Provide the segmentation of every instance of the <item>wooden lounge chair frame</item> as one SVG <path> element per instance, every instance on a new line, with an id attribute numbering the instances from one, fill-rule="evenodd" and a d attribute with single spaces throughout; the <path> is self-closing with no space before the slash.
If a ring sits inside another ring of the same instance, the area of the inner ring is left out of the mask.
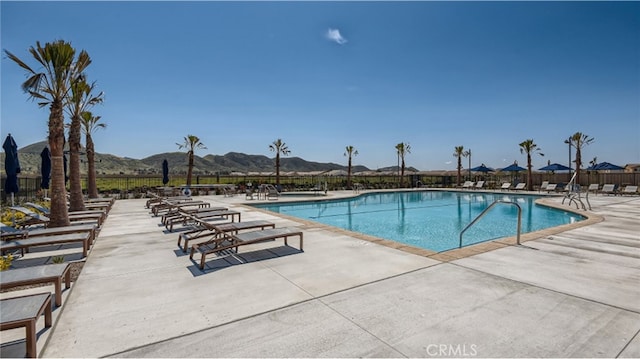
<path id="1" fill-rule="evenodd" d="M 37 344 L 36 325 L 39 318 L 43 313 L 45 317 L 45 328 L 52 327 L 52 318 L 51 293 L 40 293 L 25 296 L 1 299 L 0 302 L 0 316 L 3 320 L 0 323 L 0 330 L 6 330 L 25 327 L 26 335 L 26 356 L 30 358 L 37 358 Z"/>
<path id="2" fill-rule="evenodd" d="M 55 306 L 62 306 L 62 283 L 64 278 L 65 289 L 70 288 L 71 278 L 70 263 L 62 263 L 60 264 L 49 264 L 37 266 L 20 268 L 3 271 L 2 276 L 2 281 L 0 281 L 0 289 L 2 290 L 21 286 L 45 283 L 54 283 Z"/>
<path id="3" fill-rule="evenodd" d="M 197 207 L 199 208 L 179 208 L 171 210 L 163 215 L 161 219 L 162 224 L 168 229 L 168 226 L 173 223 L 184 222 L 185 220 L 185 214 L 197 216 L 201 213 L 204 213 L 220 211 L 225 211 L 229 209 L 226 207 L 207 207 L 203 208 Z"/>
<path id="4" fill-rule="evenodd" d="M 20 238 L 25 238 L 43 236 L 47 236 L 67 234 L 88 232 L 90 236 L 88 245 L 91 246 L 96 237 L 97 227 L 95 224 L 80 224 L 74 225 L 51 228 L 42 228 L 30 230 L 26 229 L 20 230 L 7 226 L 2 226 L 2 234 L 0 234 L 0 238 L 4 240 Z"/>
<path id="5" fill-rule="evenodd" d="M 511 188 L 511 184 L 510 182 L 506 182 L 502 184 L 500 188 L 502 190 L 509 190 Z"/>
<path id="6" fill-rule="evenodd" d="M 164 210 L 169 211 L 173 209 L 183 208 L 190 207 L 194 207 L 203 208 L 210 207 L 210 203 L 208 202 L 192 200 L 187 200 L 189 201 L 177 202 L 167 201 L 163 201 L 159 204 L 152 207 L 152 213 L 157 217 L 159 212 Z"/>
<path id="7" fill-rule="evenodd" d="M 624 189 L 619 192 L 619 194 L 624 195 L 634 195 L 638 194 L 638 186 L 636 185 L 626 185 Z"/>
<path id="8" fill-rule="evenodd" d="M 263 220 L 254 220 L 256 221 L 238 222 L 227 223 L 215 225 L 205 222 L 201 222 L 203 228 L 194 232 L 188 233 L 181 233 L 178 238 L 178 246 L 181 246 L 182 241 L 184 241 L 183 252 L 187 253 L 188 246 L 190 241 L 197 239 L 208 237 L 214 240 L 227 233 L 237 234 L 240 230 L 259 229 L 263 230 L 267 228 L 275 228 L 275 223 Z M 190 257 L 192 259 L 195 250 L 192 246 Z M 209 241 L 198 244 L 207 244 Z"/>
<path id="9" fill-rule="evenodd" d="M 55 245 L 82 242 L 83 248 L 83 257 L 87 256 L 89 247 L 90 233 L 88 232 L 77 233 L 46 236 L 31 236 L 25 239 L 19 239 L 0 242 L 0 252 L 4 254 L 6 252 L 12 250 L 20 250 L 38 246 Z"/>
<path id="10" fill-rule="evenodd" d="M 235 253 L 238 253 L 238 248 L 241 246 L 254 244 L 276 239 L 283 238 L 285 246 L 288 246 L 288 238 L 298 236 L 300 251 L 303 251 L 303 232 L 294 227 L 282 227 L 276 228 L 260 230 L 235 234 L 226 234 L 209 242 L 207 245 L 199 245 L 193 250 L 201 252 L 200 265 L 200 269 L 203 271 L 207 255 L 219 253 L 223 251 L 235 249 Z"/>

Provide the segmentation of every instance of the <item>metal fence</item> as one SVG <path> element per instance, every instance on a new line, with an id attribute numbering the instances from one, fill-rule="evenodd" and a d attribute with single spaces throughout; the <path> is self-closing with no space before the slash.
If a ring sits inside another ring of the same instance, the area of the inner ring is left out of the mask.
<path id="1" fill-rule="evenodd" d="M 136 197 L 163 185 L 161 176 L 140 175 L 136 176 L 126 175 L 98 175 L 97 180 L 98 189 L 102 196 L 123 197 Z M 330 190 L 336 190 L 347 189 L 347 176 L 325 176 L 280 176 L 280 183 L 283 191 L 300 191 L 309 190 L 319 185 Z M 254 187 L 264 183 L 275 184 L 276 180 L 276 175 L 201 175 L 193 177 L 193 184 L 205 185 L 210 184 L 230 184 L 243 188 L 249 184 Z M 592 173 L 585 171 L 581 173 L 580 185 L 586 186 L 591 183 L 612 183 L 622 187 L 629 185 L 640 185 L 640 173 Z M 402 187 L 422 187 L 451 188 L 457 185 L 457 175 L 430 175 L 411 173 L 404 175 Z M 398 175 L 381 174 L 364 176 L 358 175 L 352 175 L 352 183 L 359 183 L 361 188 L 376 189 L 391 189 L 400 187 L 400 179 Z M 40 188 L 41 176 L 19 176 L 18 180 L 20 190 L 15 196 L 15 202 L 22 202 L 42 197 L 44 193 Z M 499 188 L 502 183 L 507 182 L 515 183 L 526 182 L 526 173 L 515 174 L 497 174 L 462 176 L 462 181 L 469 179 L 473 181 L 484 180 L 487 188 Z M 532 173 L 532 183 L 536 189 L 544 180 L 552 183 L 565 184 L 570 180 L 569 173 Z M 181 177 L 173 176 L 167 186 L 181 187 L 186 183 L 186 176 Z M 1 194 L 2 204 L 10 203 L 10 198 L 2 189 Z M 87 183 L 87 178 L 82 177 L 82 188 L 86 193 Z M 6 178 L 3 173 L 0 179 L 3 190 Z M 213 187 L 199 189 L 209 194 Z"/>

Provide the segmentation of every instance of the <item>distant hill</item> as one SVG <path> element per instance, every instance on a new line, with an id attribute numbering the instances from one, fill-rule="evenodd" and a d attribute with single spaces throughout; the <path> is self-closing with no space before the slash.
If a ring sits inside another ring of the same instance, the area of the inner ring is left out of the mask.
<path id="1" fill-rule="evenodd" d="M 96 171 L 100 174 L 160 174 L 163 160 L 167 159 L 171 174 L 177 174 L 186 173 L 188 168 L 186 152 L 168 152 L 150 156 L 139 160 L 131 158 L 99 153 L 96 154 Z M 222 156 L 209 154 L 202 157 L 196 155 L 194 159 L 194 173 L 203 175 L 219 173 L 223 174 L 234 172 L 275 172 L 275 159 L 262 155 L 251 155 L 235 152 L 230 152 Z M 347 166 L 331 163 L 323 163 L 307 161 L 298 157 L 281 157 L 280 172 L 308 172 L 313 171 L 348 170 Z M 18 149 L 22 173 L 27 174 L 39 174 L 41 160 L 40 153 L 48 145 L 47 141 L 41 141 Z M 353 166 L 352 172 L 370 171 L 366 166 Z M 1 156 L 2 166 L 4 165 L 4 156 Z M 82 160 L 86 162 L 86 157 L 82 155 Z"/>

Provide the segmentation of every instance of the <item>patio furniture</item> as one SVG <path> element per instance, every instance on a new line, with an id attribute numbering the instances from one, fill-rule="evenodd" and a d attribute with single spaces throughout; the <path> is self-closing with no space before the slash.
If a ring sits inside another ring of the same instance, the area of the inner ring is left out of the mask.
<path id="1" fill-rule="evenodd" d="M 83 232 L 81 233 L 77 233 L 57 235 L 28 237 L 25 239 L 18 239 L 6 241 L 0 241 L 0 251 L 2 254 L 12 250 L 22 250 L 37 246 L 56 245 L 81 242 L 83 247 L 83 257 L 87 256 L 89 246 L 90 234 L 89 232 Z"/>
<path id="2" fill-rule="evenodd" d="M 275 224 L 271 222 L 263 220 L 254 220 L 256 221 L 238 222 L 227 223 L 215 225 L 205 222 L 201 222 L 203 227 L 202 229 L 195 232 L 185 233 L 180 234 L 178 241 L 178 246 L 180 246 L 182 241 L 184 241 L 183 252 L 187 252 L 189 241 L 206 237 L 218 238 L 226 233 L 230 233 L 237 234 L 240 230 L 256 229 L 275 228 Z M 194 249 L 192 248 L 190 257 L 193 258 Z"/>
<path id="3" fill-rule="evenodd" d="M 636 185 L 628 185 L 619 193 L 622 195 L 634 195 L 638 194 L 638 186 Z"/>
<path id="4" fill-rule="evenodd" d="M 25 296 L 2 299 L 0 301 L 0 330 L 6 330 L 25 327 L 26 335 L 26 356 L 30 358 L 37 358 L 37 344 L 36 325 L 39 318 L 43 313 L 45 317 L 45 328 L 52 327 L 52 318 L 51 293 L 39 293 Z"/>
<path id="5" fill-rule="evenodd" d="M 618 194 L 618 192 L 615 184 L 604 184 L 601 190 L 600 189 L 600 193 L 607 194 L 614 194 L 614 195 Z"/>
<path id="6" fill-rule="evenodd" d="M 502 190 L 509 190 L 511 186 L 511 183 L 507 182 L 505 182 L 505 184 L 504 182 L 500 188 Z"/>
<path id="7" fill-rule="evenodd" d="M 515 185 L 514 190 L 525 190 L 526 188 L 526 183 L 522 182 L 519 183 Z"/>
<path id="8" fill-rule="evenodd" d="M 220 237 L 210 241 L 205 245 L 197 245 L 194 250 L 201 252 L 200 265 L 200 269 L 203 271 L 207 255 L 220 253 L 226 250 L 233 250 L 237 253 L 240 246 L 255 244 L 276 239 L 283 238 L 285 246 L 288 246 L 288 238 L 298 236 L 299 240 L 300 251 L 303 251 L 303 232 L 294 227 L 284 227 L 280 228 L 276 228 L 260 230 L 235 234 L 226 234 Z"/>
<path id="9" fill-rule="evenodd" d="M 79 233 L 88 232 L 90 236 L 89 241 L 89 245 L 91 246 L 96 237 L 97 227 L 95 224 L 79 224 L 67 226 L 50 228 L 24 229 L 20 230 L 9 226 L 3 225 L 0 228 L 0 237 L 3 240 L 7 240 L 11 238 L 23 238 L 43 236 L 48 236 L 66 234 Z"/>
<path id="10" fill-rule="evenodd" d="M 60 264 L 49 264 L 30 267 L 19 268 L 8 270 L 2 272 L 2 279 L 0 282 L 0 289 L 2 290 L 21 286 L 45 283 L 54 283 L 55 303 L 56 306 L 61 306 L 62 302 L 62 283 L 64 277 L 65 288 L 70 288 L 71 278 L 70 263 L 62 263 Z"/>

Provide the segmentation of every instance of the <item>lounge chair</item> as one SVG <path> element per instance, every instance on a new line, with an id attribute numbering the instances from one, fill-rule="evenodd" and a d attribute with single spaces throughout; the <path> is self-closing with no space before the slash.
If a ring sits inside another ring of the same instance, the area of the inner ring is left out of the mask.
<path id="1" fill-rule="evenodd" d="M 543 189 L 547 191 L 547 193 L 552 192 L 556 192 L 557 190 L 558 184 L 547 184 L 545 188 Z"/>
<path id="2" fill-rule="evenodd" d="M 636 185 L 628 185 L 619 193 L 622 195 L 634 195 L 638 194 L 638 186 Z"/>
<path id="3" fill-rule="evenodd" d="M 479 181 L 475 184 L 474 188 L 477 189 L 482 189 L 484 186 L 485 181 Z"/>
<path id="4" fill-rule="evenodd" d="M 522 182 L 519 183 L 515 185 L 514 190 L 525 190 L 526 188 L 526 183 Z"/>
<path id="5" fill-rule="evenodd" d="M 505 191 L 510 189 L 511 187 L 511 183 L 507 182 L 505 182 L 505 184 L 504 182 L 500 188 L 501 190 Z"/>
<path id="6" fill-rule="evenodd" d="M 106 219 L 107 210 L 106 203 L 105 206 L 101 208 L 82 211 L 69 211 L 68 214 L 72 218 L 77 218 L 92 219 L 97 218 L 96 214 L 100 214 L 99 225 Z M 29 202 L 25 202 L 24 206 L 35 210 L 40 212 L 46 216 L 50 216 L 50 209 L 40 205 Z"/>
<path id="7" fill-rule="evenodd" d="M 587 190 L 587 193 L 592 192 L 595 194 L 597 194 L 599 190 L 599 184 L 595 183 L 596 184 L 590 184 Z"/>
<path id="8" fill-rule="evenodd" d="M 260 230 L 235 234 L 226 234 L 207 243 L 207 245 L 199 245 L 193 250 L 201 252 L 200 269 L 203 270 L 205 264 L 206 256 L 210 254 L 216 254 L 228 250 L 234 249 L 237 254 L 239 246 L 254 244 L 276 239 L 283 238 L 286 246 L 288 246 L 288 237 L 299 236 L 300 251 L 303 251 L 303 232 L 294 227 L 283 227 L 281 228 L 276 228 Z"/>
<path id="9" fill-rule="evenodd" d="M 267 185 L 267 199 L 270 200 L 276 200 L 279 198 L 280 194 L 276 188 L 277 187 L 275 187 L 271 185 Z"/>
<path id="10" fill-rule="evenodd" d="M 146 208 L 151 208 L 153 205 L 161 203 L 163 200 L 176 201 L 183 201 L 192 200 L 192 198 L 188 196 L 183 196 L 161 197 L 156 194 L 148 191 L 148 195 L 153 197 L 146 201 Z"/>
<path id="11" fill-rule="evenodd" d="M 4 254 L 9 251 L 26 249 L 37 246 L 56 245 L 81 242 L 83 246 L 83 257 L 86 257 L 88 252 L 89 247 L 90 233 L 88 232 L 80 232 L 82 233 L 61 234 L 57 235 L 28 237 L 24 239 L 17 239 L 6 241 L 0 241 L 0 253 Z"/>
<path id="12" fill-rule="evenodd" d="M 67 226 L 50 228 L 24 229 L 20 230 L 9 226 L 2 225 L 0 228 L 0 238 L 3 240 L 24 238 L 23 239 L 36 237 L 79 233 L 89 233 L 89 245 L 91 246 L 96 237 L 96 233 L 98 229 L 95 224 L 79 224 Z"/>
<path id="13" fill-rule="evenodd" d="M 176 202 L 174 201 L 167 201 L 165 200 L 158 204 L 152 207 L 152 212 L 156 217 L 160 211 L 169 211 L 175 209 L 193 207 L 203 208 L 210 207 L 210 203 L 198 200 L 192 200 Z"/>
<path id="14" fill-rule="evenodd" d="M 36 225 L 48 226 L 50 220 L 46 215 L 42 215 L 22 206 L 13 206 L 9 208 L 22 213 L 27 217 L 15 225 L 19 227 L 25 228 L 29 226 Z M 71 222 L 95 222 L 99 226 L 101 225 L 105 215 L 105 212 L 95 213 L 82 213 L 74 214 L 74 212 L 69 212 L 68 217 Z"/>
<path id="15" fill-rule="evenodd" d="M 600 193 L 607 194 L 618 194 L 618 192 L 615 184 L 604 184 L 601 190 L 600 189 Z"/>
<path id="16" fill-rule="evenodd" d="M 36 324 L 41 315 L 45 315 L 45 328 L 52 327 L 52 318 L 51 293 L 40 293 L 25 296 L 2 299 L 0 301 L 0 330 L 6 330 L 25 327 L 26 333 L 26 357 L 34 358 L 37 357 L 37 345 Z"/>
<path id="17" fill-rule="evenodd" d="M 187 252 L 188 246 L 190 241 L 201 238 L 208 238 L 215 239 L 227 233 L 231 233 L 235 234 L 242 230 L 255 229 L 275 228 L 275 224 L 271 222 L 263 220 L 254 220 L 256 221 L 236 222 L 213 225 L 206 222 L 202 222 L 202 229 L 188 233 L 180 233 L 178 240 L 178 245 L 179 247 L 184 240 L 183 248 L 183 252 Z M 192 247 L 191 254 L 191 259 L 193 256 L 194 250 Z"/>
<path id="18" fill-rule="evenodd" d="M 236 211 L 224 210 L 217 210 L 215 211 L 202 212 L 195 214 L 184 214 L 182 221 L 172 222 L 167 225 L 167 229 L 172 232 L 173 228 L 173 224 L 179 222 L 187 223 L 194 220 L 195 217 L 197 220 L 204 221 L 209 219 L 218 218 L 223 218 L 228 219 L 230 216 L 232 222 L 235 222 L 235 218 L 237 217 L 239 223 L 241 219 L 241 212 Z"/>
<path id="19" fill-rule="evenodd" d="M 62 263 L 60 264 L 50 264 L 6 270 L 2 272 L 2 281 L 0 281 L 0 289 L 2 290 L 16 287 L 46 283 L 54 283 L 55 306 L 61 306 L 62 302 L 62 283 L 64 279 L 66 289 L 70 288 L 71 278 L 70 263 Z"/>
<path id="20" fill-rule="evenodd" d="M 468 189 L 473 188 L 475 183 L 471 181 L 465 181 L 463 185 L 462 186 L 463 189 Z"/>
<path id="21" fill-rule="evenodd" d="M 207 208 L 185 208 L 181 209 L 179 208 L 171 210 L 166 213 L 162 215 L 161 221 L 163 225 L 168 226 L 172 222 L 177 222 L 184 221 L 184 214 L 190 214 L 197 215 L 198 213 L 215 211 L 219 211 L 228 210 L 228 207 L 209 207 Z"/>
<path id="22" fill-rule="evenodd" d="M 549 186 L 549 181 L 543 181 L 540 186 L 539 188 L 539 192 L 547 190 L 548 184 Z"/>

